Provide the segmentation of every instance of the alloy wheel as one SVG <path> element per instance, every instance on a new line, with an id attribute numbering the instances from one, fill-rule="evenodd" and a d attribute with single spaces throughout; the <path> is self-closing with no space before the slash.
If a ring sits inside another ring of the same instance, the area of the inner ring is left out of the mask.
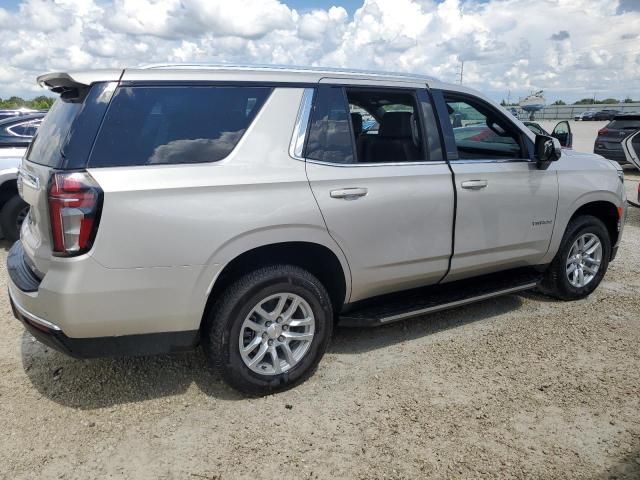
<path id="1" fill-rule="evenodd" d="M 284 292 L 266 297 L 255 305 L 242 324 L 239 335 L 239 350 L 245 365 L 253 371 L 262 375 L 276 375 L 288 371 L 301 361 L 310 348 L 315 333 L 315 320 L 312 310 L 307 301 L 298 295 Z"/>
<path id="2" fill-rule="evenodd" d="M 569 283 L 576 288 L 581 288 L 586 286 L 593 280 L 600 268 L 603 250 L 600 239 L 594 233 L 585 233 L 577 238 L 570 249 L 566 264 L 566 273 Z"/>

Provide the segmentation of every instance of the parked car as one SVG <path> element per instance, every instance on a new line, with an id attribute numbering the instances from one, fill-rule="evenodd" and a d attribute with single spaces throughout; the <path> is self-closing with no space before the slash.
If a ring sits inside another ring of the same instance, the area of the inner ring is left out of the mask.
<path id="1" fill-rule="evenodd" d="M 626 136 L 622 141 L 622 149 L 626 158 L 627 163 L 633 164 L 636 168 L 640 169 L 640 128 Z"/>
<path id="2" fill-rule="evenodd" d="M 29 209 L 29 205 L 20 197 L 17 188 L 17 173 L 24 154 L 44 115 L 43 113 L 39 113 L 8 118 L 0 121 L 0 228 L 1 236 L 12 243 L 18 239 L 21 225 L 24 220 Z"/>
<path id="3" fill-rule="evenodd" d="M 621 113 L 619 110 L 611 109 L 602 109 L 604 110 L 597 111 L 593 116 L 593 120 L 600 121 L 607 120 L 611 120 L 617 115 Z"/>
<path id="4" fill-rule="evenodd" d="M 479 92 L 422 76 L 317 69 L 164 65 L 151 68 L 46 74 L 38 82 L 61 95 L 43 122 L 21 165 L 19 190 L 32 209 L 7 259 L 9 295 L 16 317 L 42 342 L 76 357 L 174 352 L 201 345 L 212 364 L 234 388 L 252 394 L 265 394 L 291 387 L 310 376 L 327 348 L 335 322 L 352 327 L 378 326 L 500 295 L 536 288 L 563 301 L 584 298 L 597 288 L 616 253 L 627 211 L 621 166 L 595 155 L 562 150 L 558 139 L 537 135 Z M 354 111 L 364 111 L 378 122 L 378 133 L 362 132 Z M 485 125 L 496 136 L 478 138 L 455 131 L 473 124 Z"/>
<path id="5" fill-rule="evenodd" d="M 18 109 L 0 109 L 0 121 L 8 118 L 17 117 L 39 113 L 46 113 L 46 111 L 23 108 Z"/>
<path id="6" fill-rule="evenodd" d="M 558 122 L 554 128 L 553 133 L 549 134 L 538 122 L 525 121 L 522 123 L 536 135 L 542 135 L 551 136 L 558 139 L 562 147 L 568 148 L 572 148 L 572 141 L 573 137 L 570 126 L 568 121 L 564 121 Z"/>
<path id="7" fill-rule="evenodd" d="M 586 121 L 593 120 L 596 112 L 595 110 L 588 110 L 575 115 L 574 116 L 574 120 L 577 121 Z"/>
<path id="8" fill-rule="evenodd" d="M 594 143 L 594 153 L 598 154 L 608 159 L 624 164 L 628 163 L 622 148 L 622 141 L 631 134 L 640 129 L 640 115 L 636 114 L 619 114 L 604 127 L 598 131 L 597 137 Z"/>
<path id="9" fill-rule="evenodd" d="M 31 141 L 45 115 L 44 113 L 33 114 L 8 118 L 0 121 L 0 148 L 7 147 L 21 147 L 26 148 Z"/>

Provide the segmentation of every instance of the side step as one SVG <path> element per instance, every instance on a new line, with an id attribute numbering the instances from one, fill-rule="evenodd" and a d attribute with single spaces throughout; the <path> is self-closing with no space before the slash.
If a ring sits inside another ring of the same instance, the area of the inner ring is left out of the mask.
<path id="1" fill-rule="evenodd" d="M 386 295 L 363 301 L 353 305 L 350 309 L 340 315 L 339 325 L 347 327 L 369 327 L 382 325 L 415 317 L 480 301 L 490 298 L 532 289 L 537 286 L 543 276 L 537 271 L 518 269 L 474 278 Z"/>

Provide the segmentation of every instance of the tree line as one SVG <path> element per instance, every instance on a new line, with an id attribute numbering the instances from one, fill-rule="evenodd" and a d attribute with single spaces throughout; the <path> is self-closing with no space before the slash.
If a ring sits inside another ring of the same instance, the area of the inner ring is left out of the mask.
<path id="1" fill-rule="evenodd" d="M 56 99 L 54 98 L 42 95 L 29 100 L 26 100 L 20 97 L 15 96 L 5 99 L 0 98 L 0 109 L 12 109 L 25 108 L 41 110 L 49 109 Z"/>

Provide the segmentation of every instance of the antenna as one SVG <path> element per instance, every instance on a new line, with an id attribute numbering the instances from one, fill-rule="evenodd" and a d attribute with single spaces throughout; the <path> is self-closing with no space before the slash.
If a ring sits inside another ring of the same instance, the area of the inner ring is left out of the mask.
<path id="1" fill-rule="evenodd" d="M 459 84 L 462 85 L 463 81 L 464 63 L 464 62 L 465 61 L 461 60 L 460 72 L 459 77 Z"/>

